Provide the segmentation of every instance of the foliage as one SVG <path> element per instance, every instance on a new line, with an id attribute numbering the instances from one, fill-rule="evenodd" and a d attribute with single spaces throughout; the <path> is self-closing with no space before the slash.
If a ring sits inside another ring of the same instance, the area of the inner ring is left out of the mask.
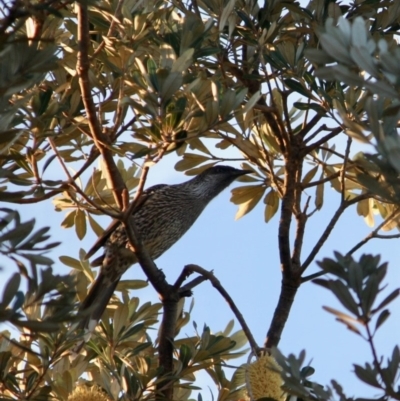
<path id="1" fill-rule="evenodd" d="M 304 365 L 305 354 L 284 356 L 276 350 L 298 288 L 313 279 L 336 296 L 347 312 L 325 308 L 370 345 L 372 362 L 354 366 L 358 379 L 382 391 L 382 398 L 400 399 L 398 387 L 399 348 L 395 346 L 386 366 L 375 352 L 374 335 L 390 316 L 389 307 L 399 290 L 378 301 L 387 267 L 377 256 L 363 255 L 358 262 L 351 256 L 373 238 L 387 239 L 400 237 L 380 233 L 399 227 L 399 135 L 400 52 L 396 37 L 400 21 L 399 1 L 353 1 L 346 5 L 338 1 L 310 0 L 307 5 L 293 1 L 216 0 L 168 1 L 105 0 L 76 2 L 52 0 L 1 2 L 0 41 L 0 200 L 22 206 L 52 200 L 57 212 L 66 212 L 62 227 L 75 229 L 78 239 L 84 238 L 89 227 L 100 237 L 103 231 L 96 219 L 101 213 L 122 221 L 133 205 L 128 199 L 141 191 L 149 169 L 165 157 L 177 157 L 176 169 L 192 175 L 220 162 L 239 161 L 254 173 L 232 192 L 232 200 L 238 207 L 237 219 L 263 201 L 267 223 L 279 214 L 279 251 L 282 274 L 281 296 L 263 347 L 271 351 L 281 367 L 285 391 L 302 399 L 331 399 L 335 391 L 340 399 L 348 399 L 337 381 L 327 388 L 308 380 L 314 369 Z M 179 330 L 190 321 L 190 312 L 184 312 L 168 326 L 173 335 L 165 336 L 167 300 L 178 303 L 192 288 L 155 281 L 146 262 L 139 259 L 151 283 L 162 295 L 162 304 L 143 303 L 127 293 L 146 284 L 136 280 L 119 283 L 122 300 L 116 296 L 92 336 L 76 331 L 76 300 L 83 301 L 94 275 L 82 250 L 79 261 L 67 255 L 60 260 L 73 269 L 68 277 L 53 275 L 47 252 L 57 244 L 48 242 L 48 227 L 34 231 L 34 221 L 22 222 L 17 211 L 2 208 L 0 252 L 20 270 L 8 280 L 0 305 L 0 321 L 10 321 L 20 332 L 20 338 L 3 331 L 0 347 L 0 387 L 3 399 L 68 399 L 75 388 L 86 385 L 104 393 L 108 399 L 188 399 L 195 386 L 195 371 L 207 371 L 219 390 L 218 400 L 236 400 L 246 396 L 244 366 L 228 379 L 224 367 L 229 359 L 242 355 L 246 337 L 257 354 L 250 331 L 241 320 L 243 330 L 232 334 L 232 323 L 221 333 L 213 334 L 209 327 L 189 338 L 179 337 Z M 307 277 L 305 270 L 314 262 L 346 209 L 352 206 L 372 227 L 376 211 L 382 219 L 375 229 L 345 254 L 320 261 L 321 272 Z M 309 221 L 325 213 L 324 197 L 327 184 L 333 188 L 340 202 L 309 254 L 302 257 L 302 245 Z M 82 335 L 86 341 L 83 353 L 70 355 Z M 170 344 L 172 367 L 162 362 Z M 211 282 L 224 295 L 238 317 L 230 299 L 215 280 Z M 20 275 L 26 279 L 27 291 L 21 289 Z M 194 270 L 205 279 L 213 280 L 199 268 Z M 162 288 L 175 291 L 169 299 Z M 99 168 L 91 167 L 99 159 Z"/>

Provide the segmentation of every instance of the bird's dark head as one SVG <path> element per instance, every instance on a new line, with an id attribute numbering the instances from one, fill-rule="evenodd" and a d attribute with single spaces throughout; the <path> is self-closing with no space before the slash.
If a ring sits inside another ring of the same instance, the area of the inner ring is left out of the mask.
<path id="1" fill-rule="evenodd" d="M 211 200 L 231 184 L 234 180 L 243 175 L 248 174 L 252 172 L 251 170 L 244 170 L 238 169 L 228 166 L 219 165 L 207 169 L 190 181 L 193 185 L 193 190 L 195 190 L 196 194 L 201 197 L 205 196 Z"/>

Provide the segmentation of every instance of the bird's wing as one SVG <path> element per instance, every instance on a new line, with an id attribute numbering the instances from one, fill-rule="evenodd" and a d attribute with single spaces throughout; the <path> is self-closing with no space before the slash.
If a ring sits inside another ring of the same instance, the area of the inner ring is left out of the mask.
<path id="1" fill-rule="evenodd" d="M 87 253 L 84 259 L 90 259 L 100 248 L 104 246 L 105 243 L 112 233 L 118 226 L 121 222 L 115 218 L 110 224 L 104 231 L 103 234 L 99 237 L 95 243 Z M 133 211 L 133 214 L 137 212 L 144 204 L 155 192 L 164 187 L 168 184 L 158 184 L 153 186 L 152 186 L 147 189 L 143 192 L 139 198 L 137 203 Z M 102 261 L 103 257 L 103 256 L 97 258 L 94 265 L 99 265 L 95 263 L 97 260 Z"/>

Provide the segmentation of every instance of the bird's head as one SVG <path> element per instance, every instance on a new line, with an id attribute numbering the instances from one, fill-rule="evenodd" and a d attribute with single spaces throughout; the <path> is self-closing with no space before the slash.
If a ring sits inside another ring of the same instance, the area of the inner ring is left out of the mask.
<path id="1" fill-rule="evenodd" d="M 243 175 L 251 173 L 251 170 L 243 170 L 228 166 L 219 165 L 207 169 L 191 180 L 192 187 L 197 196 L 203 197 L 205 196 L 210 200 L 216 196 L 231 184 L 234 180 Z"/>

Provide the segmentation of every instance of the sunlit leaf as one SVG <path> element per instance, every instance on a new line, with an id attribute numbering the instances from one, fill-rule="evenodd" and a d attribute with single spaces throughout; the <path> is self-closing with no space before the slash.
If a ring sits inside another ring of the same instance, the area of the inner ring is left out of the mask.
<path id="1" fill-rule="evenodd" d="M 236 220 L 242 217 L 253 209 L 258 203 L 261 199 L 265 191 L 265 187 L 259 185 L 255 186 L 254 185 L 250 186 L 244 186 L 233 189 L 232 192 L 231 202 L 240 206 L 236 214 L 235 218 Z"/>
<path id="2" fill-rule="evenodd" d="M 77 209 L 75 216 L 75 221 L 74 219 L 76 233 L 79 239 L 81 240 L 85 237 L 86 233 L 86 218 L 85 214 L 81 209 Z"/>

